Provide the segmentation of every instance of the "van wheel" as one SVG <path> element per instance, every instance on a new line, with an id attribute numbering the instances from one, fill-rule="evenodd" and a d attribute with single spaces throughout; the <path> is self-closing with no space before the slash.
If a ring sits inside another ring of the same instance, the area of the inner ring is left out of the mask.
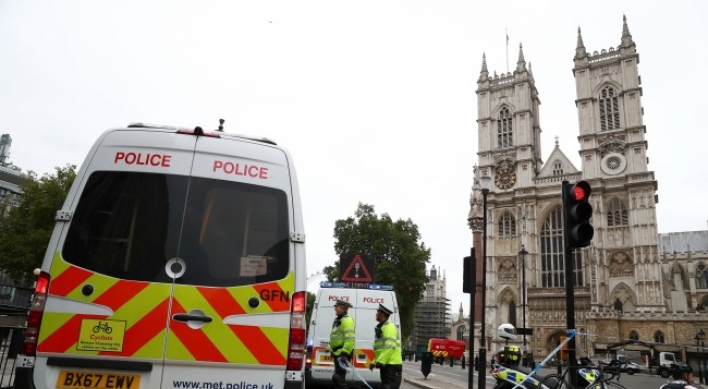
<path id="1" fill-rule="evenodd" d="M 629 370 L 628 369 L 627 374 L 631 375 L 635 374 L 635 371 L 633 370 Z"/>

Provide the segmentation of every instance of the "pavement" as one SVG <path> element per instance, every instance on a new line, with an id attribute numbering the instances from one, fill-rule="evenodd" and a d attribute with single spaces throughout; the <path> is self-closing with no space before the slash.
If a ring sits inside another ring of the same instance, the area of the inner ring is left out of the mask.
<path id="1" fill-rule="evenodd" d="M 461 382 L 453 383 L 443 375 L 429 374 L 427 378 L 425 378 L 421 375 L 407 375 L 404 371 L 403 380 L 404 382 L 422 389 L 467 389 L 467 385 L 461 385 Z M 493 388 L 495 384 L 494 378 L 489 373 L 486 377 L 487 381 L 487 387 Z M 477 374 L 476 372 L 474 378 L 476 387 L 477 384 Z"/>
<path id="2" fill-rule="evenodd" d="M 418 377 L 403 377 L 404 382 L 423 389 L 466 389 L 462 387 L 462 386 L 445 381 L 441 379 L 437 376 L 430 376 L 429 374 L 428 378 Z"/>

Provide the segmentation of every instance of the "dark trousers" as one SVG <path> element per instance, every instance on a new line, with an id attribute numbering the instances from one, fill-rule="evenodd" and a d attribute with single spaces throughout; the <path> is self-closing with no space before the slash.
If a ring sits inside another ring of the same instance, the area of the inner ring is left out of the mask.
<path id="1" fill-rule="evenodd" d="M 402 375 L 402 365 L 384 365 L 380 369 L 381 389 L 396 389 L 396 385 L 397 377 Z"/>
<path id="2" fill-rule="evenodd" d="M 334 384 L 335 389 L 347 389 L 346 378 L 346 369 L 340 366 L 340 363 L 342 363 L 337 356 L 334 356 L 335 360 L 334 367 L 335 367 L 335 371 L 332 377 L 332 380 Z"/>

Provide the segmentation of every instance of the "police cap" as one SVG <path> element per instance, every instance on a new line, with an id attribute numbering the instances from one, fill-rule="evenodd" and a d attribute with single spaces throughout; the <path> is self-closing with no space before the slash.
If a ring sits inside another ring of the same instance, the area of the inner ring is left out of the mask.
<path id="1" fill-rule="evenodd" d="M 389 309 L 383 305 L 381 304 L 380 303 L 377 310 L 381 312 L 387 316 L 390 316 L 393 312 Z"/>
<path id="2" fill-rule="evenodd" d="M 341 300 L 337 299 L 339 300 L 336 300 L 335 305 L 339 305 L 344 306 L 349 308 L 353 307 L 353 305 L 347 301 Z"/>

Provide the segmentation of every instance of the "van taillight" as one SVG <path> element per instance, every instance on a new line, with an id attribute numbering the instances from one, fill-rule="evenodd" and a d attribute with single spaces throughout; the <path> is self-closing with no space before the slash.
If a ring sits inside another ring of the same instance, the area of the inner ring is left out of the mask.
<path id="1" fill-rule="evenodd" d="M 40 272 L 36 283 L 35 294 L 29 313 L 25 333 L 23 348 L 23 355 L 28 356 L 35 356 L 38 336 L 39 331 L 46 302 L 50 280 L 49 274 L 45 272 Z"/>
<path id="2" fill-rule="evenodd" d="M 287 370 L 297 371 L 302 369 L 305 356 L 306 330 L 305 316 L 306 310 L 306 291 L 301 291 L 293 294 L 292 298 L 291 315 L 290 332 L 287 359 Z"/>

